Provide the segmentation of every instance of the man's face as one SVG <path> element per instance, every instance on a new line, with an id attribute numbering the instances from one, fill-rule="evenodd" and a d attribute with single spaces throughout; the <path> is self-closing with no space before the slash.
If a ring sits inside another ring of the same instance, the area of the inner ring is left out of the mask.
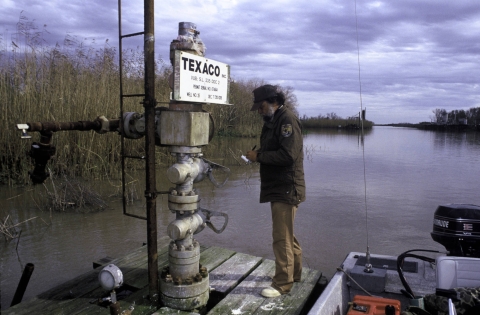
<path id="1" fill-rule="evenodd" d="M 266 101 L 263 101 L 261 105 L 258 109 L 258 113 L 264 117 L 262 118 L 266 121 L 270 121 L 272 119 L 275 112 L 275 104 L 271 104 Z"/>

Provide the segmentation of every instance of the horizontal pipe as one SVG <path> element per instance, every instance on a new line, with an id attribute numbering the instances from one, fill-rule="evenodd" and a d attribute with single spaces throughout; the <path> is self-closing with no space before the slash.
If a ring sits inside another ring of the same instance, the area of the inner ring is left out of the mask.
<path id="1" fill-rule="evenodd" d="M 93 130 L 97 131 L 101 130 L 102 126 L 102 121 L 97 119 L 93 121 L 87 121 L 65 122 L 30 122 L 26 123 L 29 127 L 27 131 L 39 131 L 37 132 L 48 131 L 56 132 L 59 131 L 67 131 L 71 130 L 86 131 Z M 116 119 L 108 120 L 109 126 L 109 131 L 117 131 L 120 124 L 120 120 Z"/>

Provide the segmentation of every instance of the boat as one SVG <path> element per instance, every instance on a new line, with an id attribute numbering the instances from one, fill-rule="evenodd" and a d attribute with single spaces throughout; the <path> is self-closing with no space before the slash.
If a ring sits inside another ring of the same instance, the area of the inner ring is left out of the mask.
<path id="1" fill-rule="evenodd" d="M 475 289 L 480 287 L 480 206 L 465 204 L 448 204 L 439 206 L 434 213 L 432 239 L 447 248 L 445 253 L 431 250 L 413 249 L 395 256 L 370 253 L 367 240 L 367 252 L 350 252 L 341 264 L 319 297 L 310 309 L 307 315 L 368 315 L 444 315 L 469 314 L 476 315 L 480 314 L 480 293 Z M 362 149 L 365 150 L 363 143 L 365 114 L 362 101 L 360 67 L 359 62 L 360 108 L 363 115 L 359 119 L 362 141 Z M 366 217 L 368 218 L 367 196 L 365 172 L 365 155 L 363 150 L 363 162 L 365 186 L 365 203 Z M 418 254 L 418 252 L 429 252 L 428 256 Z M 357 49 L 359 61 L 361 52 Z M 357 32 L 357 48 L 358 48 L 358 30 Z"/>
<path id="2" fill-rule="evenodd" d="M 399 314 L 409 308 L 412 312 L 407 314 L 434 314 L 425 310 L 433 307 L 438 310 L 438 314 L 469 314 L 480 314 L 480 301 L 474 289 L 480 287 L 480 206 L 464 204 L 448 204 L 439 206 L 435 212 L 433 223 L 432 239 L 445 246 L 447 253 L 428 250 L 413 250 L 394 256 L 354 252 L 349 253 L 308 313 L 310 315 L 379 314 Z M 468 306 L 461 302 L 462 298 L 461 292 L 472 292 L 474 302 Z M 426 251 L 434 255 L 424 256 L 414 252 Z M 443 301 L 444 308 L 432 304 Z M 395 310 L 388 310 L 386 306 L 393 306 Z"/>

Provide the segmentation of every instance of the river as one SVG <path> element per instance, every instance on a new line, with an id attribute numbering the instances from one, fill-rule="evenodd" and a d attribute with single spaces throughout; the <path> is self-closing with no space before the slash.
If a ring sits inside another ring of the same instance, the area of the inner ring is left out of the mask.
<path id="1" fill-rule="evenodd" d="M 320 270 L 330 278 L 349 251 L 365 251 L 368 244 L 372 253 L 397 255 L 407 250 L 417 248 L 444 250 L 443 246 L 431 240 L 433 214 L 438 205 L 449 203 L 480 204 L 479 184 L 480 164 L 480 134 L 475 132 L 467 133 L 452 133 L 390 127 L 374 127 L 362 140 L 357 132 L 338 130 L 310 132 L 304 136 L 307 200 L 300 205 L 296 220 L 295 233 L 303 248 L 305 266 Z M 140 246 L 146 241 L 146 221 L 123 216 L 119 197 L 114 195 L 118 181 L 92 180 L 86 184 L 103 195 L 108 204 L 108 209 L 98 212 L 51 212 L 38 202 L 46 190 L 43 186 L 18 188 L 0 187 L 0 218 L 5 219 L 7 215 L 16 223 L 35 218 L 19 226 L 22 231 L 20 238 L 8 241 L 0 240 L 1 273 L 1 307 L 6 310 L 9 306 L 25 264 L 33 263 L 35 268 L 24 298 L 28 299 L 52 287 L 90 270 L 93 261 L 106 256 L 119 257 Z M 260 183 L 257 165 L 241 165 L 237 162 L 241 153 L 257 144 L 258 139 L 214 139 L 204 157 L 231 168 L 230 179 L 223 188 L 214 188 L 208 180 L 196 184 L 203 208 L 228 213 L 230 223 L 221 235 L 207 229 L 195 236 L 202 244 L 225 247 L 241 252 L 273 259 L 271 247 L 271 225 L 269 204 L 258 204 Z M 166 225 L 175 218 L 166 207 L 166 198 L 162 195 L 157 199 L 158 237 L 166 235 Z M 139 181 L 132 193 L 140 197 L 128 210 L 139 214 L 144 213 L 143 177 L 140 173 L 131 176 Z M 164 179 L 165 168 L 160 167 L 157 172 L 158 190 L 167 190 L 171 185 Z"/>

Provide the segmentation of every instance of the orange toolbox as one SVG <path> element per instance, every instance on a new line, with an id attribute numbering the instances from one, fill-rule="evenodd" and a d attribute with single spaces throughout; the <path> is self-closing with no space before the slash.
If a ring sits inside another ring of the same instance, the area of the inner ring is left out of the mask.
<path id="1" fill-rule="evenodd" d="M 392 299 L 388 299 L 379 297 L 375 297 L 356 295 L 353 300 L 349 308 L 347 315 L 400 315 L 400 309 L 401 305 L 400 301 Z"/>

